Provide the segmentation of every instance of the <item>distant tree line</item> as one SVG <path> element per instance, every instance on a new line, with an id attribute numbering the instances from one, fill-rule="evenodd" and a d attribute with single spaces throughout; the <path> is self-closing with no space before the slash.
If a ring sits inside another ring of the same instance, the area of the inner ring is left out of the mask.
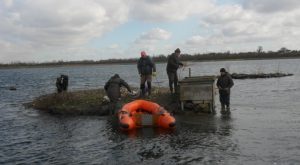
<path id="1" fill-rule="evenodd" d="M 229 52 L 215 53 L 206 53 L 200 54 L 200 53 L 192 55 L 188 54 L 182 54 L 180 58 L 181 61 L 200 61 L 221 60 L 235 60 L 242 59 L 240 60 L 247 59 L 265 59 L 288 58 L 300 58 L 300 51 L 296 50 L 290 50 L 286 48 L 282 48 L 277 51 L 272 51 L 264 52 L 262 47 L 260 45 L 257 50 L 258 51 L 252 52 L 245 52 L 233 53 Z M 129 58 L 127 59 L 112 59 L 93 61 L 95 60 L 72 61 L 56 61 L 40 63 L 31 62 L 31 63 L 18 62 L 14 62 L 9 64 L 0 64 L 0 67 L 4 68 L 7 67 L 24 67 L 29 66 L 27 67 L 34 66 L 51 66 L 70 65 L 74 65 L 97 64 L 119 64 L 136 63 L 139 58 Z M 153 61 L 158 62 L 167 62 L 167 55 L 158 55 L 152 57 Z"/>

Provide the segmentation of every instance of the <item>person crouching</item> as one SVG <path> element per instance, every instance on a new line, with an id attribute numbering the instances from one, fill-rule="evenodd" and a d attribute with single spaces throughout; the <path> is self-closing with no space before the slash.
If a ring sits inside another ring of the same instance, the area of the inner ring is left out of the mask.
<path id="1" fill-rule="evenodd" d="M 60 93 L 63 91 L 67 91 L 68 85 L 68 76 L 66 75 L 61 74 L 60 77 L 57 78 L 56 81 L 57 92 Z"/>
<path id="2" fill-rule="evenodd" d="M 124 86 L 131 94 L 132 92 L 132 91 L 129 85 L 123 79 L 122 80 L 118 74 L 116 74 L 110 78 L 106 83 L 104 87 L 105 90 L 108 97 L 110 101 L 110 112 L 111 114 L 115 114 L 116 110 L 119 108 L 121 108 L 118 102 L 120 100 L 121 96 L 121 92 L 120 90 L 121 86 Z"/>

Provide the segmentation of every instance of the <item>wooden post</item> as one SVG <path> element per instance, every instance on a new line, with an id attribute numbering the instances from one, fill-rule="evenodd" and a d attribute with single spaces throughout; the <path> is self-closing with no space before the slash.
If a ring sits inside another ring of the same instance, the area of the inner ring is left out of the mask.
<path id="1" fill-rule="evenodd" d="M 189 68 L 189 77 L 191 77 L 191 68 Z"/>

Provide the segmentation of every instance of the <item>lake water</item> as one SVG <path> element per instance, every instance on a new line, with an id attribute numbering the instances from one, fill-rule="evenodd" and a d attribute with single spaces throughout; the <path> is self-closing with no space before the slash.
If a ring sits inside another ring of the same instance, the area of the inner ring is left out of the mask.
<path id="1" fill-rule="evenodd" d="M 281 60 L 224 61 L 212 62 L 189 62 L 193 76 L 208 75 L 215 75 L 219 74 L 219 68 L 224 67 L 231 72 L 243 73 L 282 72 L 295 74 L 290 77 L 263 79 L 241 80 L 234 80 L 235 84 L 232 90 L 231 102 L 232 112 L 230 116 L 221 116 L 219 112 L 221 106 L 217 100 L 217 115 L 205 115 L 197 117 L 185 117 L 176 116 L 177 122 L 176 130 L 172 132 L 149 128 L 138 130 L 129 134 L 124 134 L 117 129 L 114 122 L 110 117 L 88 116 L 56 116 L 30 109 L 25 109 L 22 104 L 31 101 L 40 95 L 55 92 L 55 80 L 60 73 L 69 74 L 69 90 L 93 89 L 102 87 L 110 76 L 117 73 L 131 85 L 137 87 L 139 82 L 137 73 L 136 65 L 104 65 L 14 69 L 0 69 L 0 164 L 300 164 L 300 59 Z M 165 64 L 157 64 L 158 76 L 154 81 L 154 85 L 167 86 L 167 76 L 165 72 Z M 188 68 L 179 71 L 180 79 L 188 75 Z M 13 91 L 8 90 L 8 86 L 16 86 L 17 90 Z"/>

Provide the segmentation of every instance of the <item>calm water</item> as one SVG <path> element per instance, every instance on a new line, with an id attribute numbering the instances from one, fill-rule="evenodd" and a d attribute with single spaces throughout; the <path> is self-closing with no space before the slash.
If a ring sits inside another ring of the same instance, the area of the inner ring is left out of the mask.
<path id="1" fill-rule="evenodd" d="M 235 85 L 232 91 L 232 115 L 225 117 L 219 114 L 220 105 L 217 101 L 217 116 L 207 115 L 186 118 L 177 116 L 178 125 L 174 132 L 166 132 L 162 130 L 148 128 L 127 134 L 121 133 L 116 127 L 113 120 L 108 117 L 81 117 L 54 116 L 31 109 L 25 109 L 22 104 L 31 100 L 40 95 L 55 92 L 55 79 L 60 73 L 69 74 L 71 90 L 100 88 L 112 74 L 117 73 L 133 86 L 138 86 L 138 77 L 135 65 L 109 65 L 44 68 L 10 69 L 0 71 L 0 164 L 300 164 L 300 60 L 295 58 L 290 60 L 236 61 L 216 62 L 188 63 L 192 70 L 192 76 L 218 74 L 219 68 L 224 66 L 231 72 L 249 73 L 272 72 L 279 71 L 293 73 L 292 77 L 250 80 L 235 80 Z M 165 64 L 158 64 L 158 77 L 154 82 L 162 82 L 161 86 L 167 86 L 167 77 L 165 71 Z M 181 78 L 188 74 L 188 69 L 178 71 Z M 10 91 L 5 88 L 16 85 L 17 91 Z"/>

